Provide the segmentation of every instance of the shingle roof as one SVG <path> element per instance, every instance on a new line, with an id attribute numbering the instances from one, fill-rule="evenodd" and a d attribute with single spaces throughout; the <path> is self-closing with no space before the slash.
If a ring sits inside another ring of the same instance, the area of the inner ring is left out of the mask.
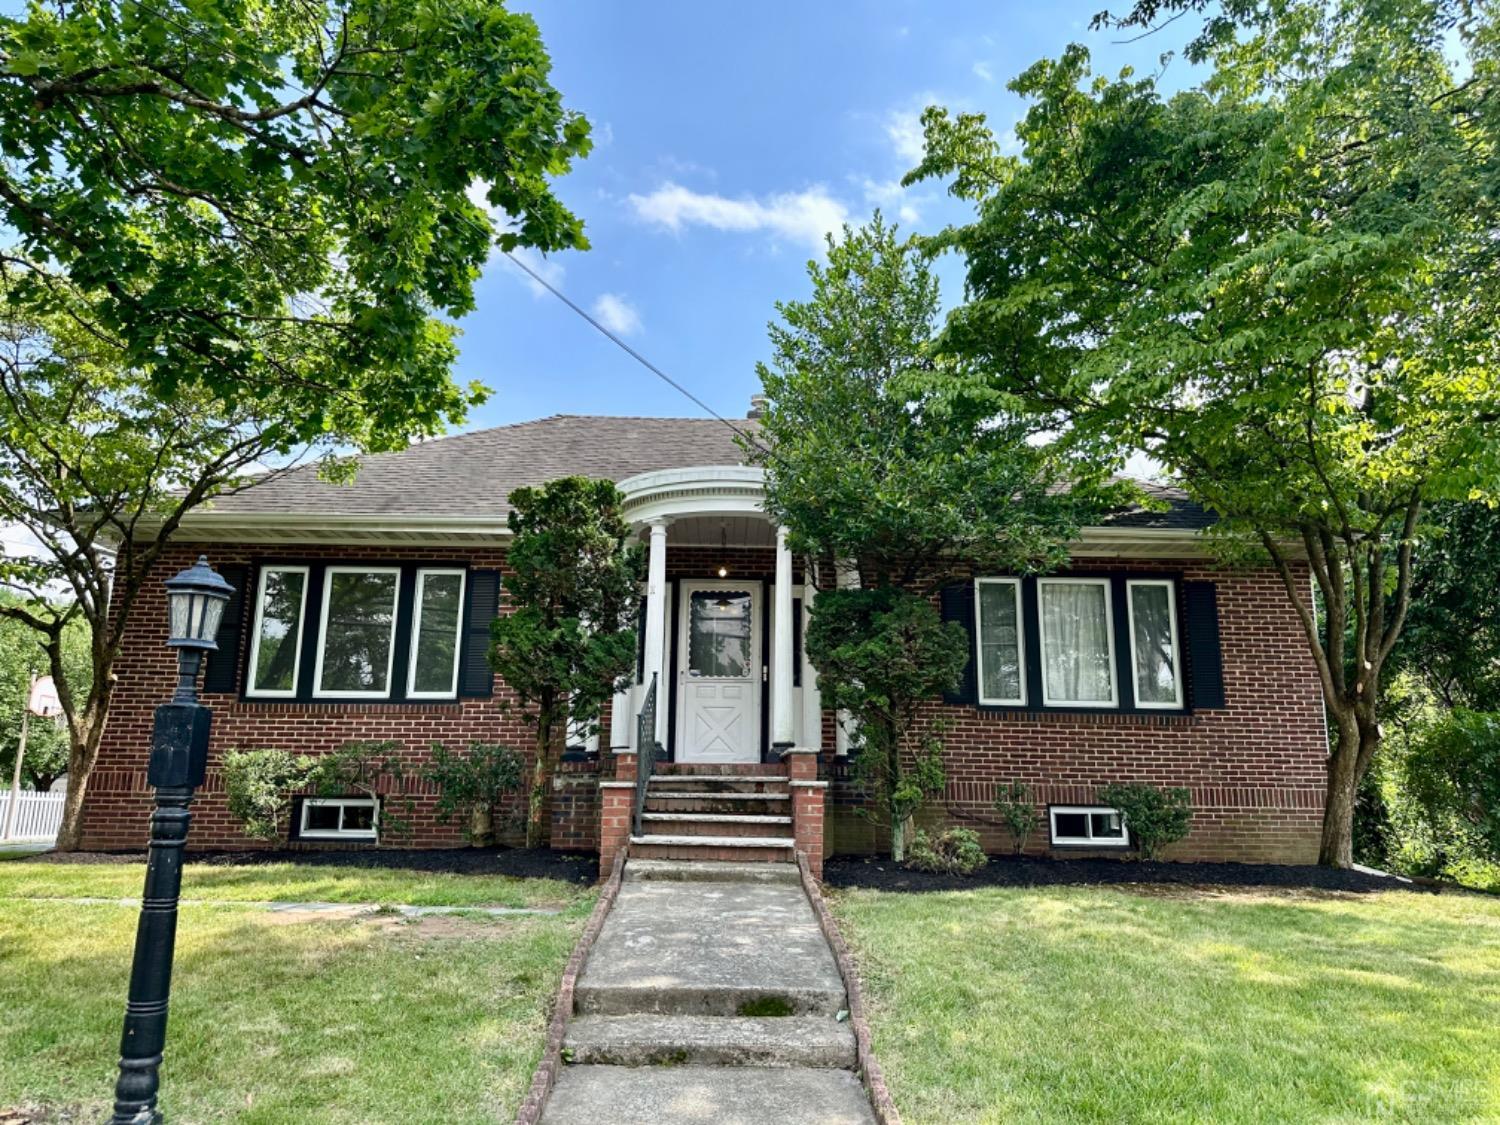
<path id="1" fill-rule="evenodd" d="M 746 460 L 730 428 L 718 420 L 561 415 L 435 439 L 396 452 L 361 456 L 353 484 L 331 484 L 318 479 L 315 465 L 302 467 L 215 501 L 214 512 L 228 514 L 317 513 L 327 515 L 499 516 L 508 513 L 507 497 L 513 489 L 573 474 L 617 481 L 645 471 L 707 465 L 739 465 Z M 739 419 L 735 427 L 753 433 L 756 423 Z"/>
<path id="2" fill-rule="evenodd" d="M 560 415 L 431 440 L 397 452 L 362 456 L 352 485 L 332 484 L 319 480 L 315 466 L 300 467 L 214 501 L 212 515 L 281 515 L 504 518 L 509 509 L 507 497 L 514 488 L 575 474 L 617 480 L 651 470 L 746 463 L 731 428 L 719 420 L 705 419 Z M 1214 517 L 1177 490 L 1149 483 L 1141 486 L 1170 505 L 1165 511 L 1127 510 L 1103 521 L 1110 527 L 1196 530 L 1211 525 Z M 758 426 L 753 420 L 736 419 L 735 429 L 753 434 Z"/>

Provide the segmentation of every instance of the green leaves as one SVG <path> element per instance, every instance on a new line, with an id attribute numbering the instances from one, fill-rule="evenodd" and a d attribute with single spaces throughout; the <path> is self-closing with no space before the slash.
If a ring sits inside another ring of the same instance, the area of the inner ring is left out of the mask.
<path id="1" fill-rule="evenodd" d="M 309 5 L 131 0 L 115 7 L 35 4 L 24 17 L 0 17 L 0 146 L 10 159 L 0 174 L 0 221 L 17 235 L 4 286 L 9 307 L 36 320 L 63 312 L 118 348 L 123 362 L 162 397 L 189 391 L 226 410 L 253 398 L 280 450 L 308 442 L 390 449 L 459 421 L 481 395 L 453 384 L 451 330 L 440 320 L 472 309 L 472 284 L 497 232 L 466 196 L 472 184 L 486 183 L 489 203 L 514 220 L 502 242 L 551 250 L 586 246 L 580 222 L 551 193 L 550 180 L 589 148 L 587 121 L 562 107 L 534 21 L 491 0 L 334 1 Z"/>

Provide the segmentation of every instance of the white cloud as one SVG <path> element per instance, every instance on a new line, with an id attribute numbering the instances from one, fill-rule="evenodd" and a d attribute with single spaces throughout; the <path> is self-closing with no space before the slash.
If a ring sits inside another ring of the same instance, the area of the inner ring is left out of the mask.
<path id="1" fill-rule="evenodd" d="M 611 293 L 604 293 L 597 298 L 593 305 L 593 314 L 607 328 L 620 335 L 629 335 L 641 332 L 642 324 L 638 311 L 622 296 Z"/>
<path id="2" fill-rule="evenodd" d="M 985 62 L 979 61 L 973 64 L 972 69 L 973 73 L 982 80 L 987 83 L 992 83 L 994 79 L 993 74 L 989 66 Z"/>
<path id="3" fill-rule="evenodd" d="M 925 153 L 924 138 L 920 118 L 921 110 L 909 108 L 891 111 L 887 116 L 885 124 L 886 133 L 898 157 L 912 166 L 921 161 Z"/>
<path id="4" fill-rule="evenodd" d="M 865 178 L 862 182 L 862 190 L 867 203 L 888 213 L 894 213 L 900 222 L 910 225 L 920 222 L 921 214 L 916 202 L 898 180 L 881 181 Z"/>
<path id="5" fill-rule="evenodd" d="M 738 232 L 767 232 L 777 239 L 792 240 L 821 250 L 825 234 L 838 232 L 850 215 L 845 204 L 817 185 L 800 192 L 781 193 L 760 199 L 749 197 L 732 198 L 712 193 L 699 193 L 668 180 L 648 195 L 630 194 L 629 201 L 638 218 L 674 231 L 690 226 L 705 226 L 716 230 Z"/>

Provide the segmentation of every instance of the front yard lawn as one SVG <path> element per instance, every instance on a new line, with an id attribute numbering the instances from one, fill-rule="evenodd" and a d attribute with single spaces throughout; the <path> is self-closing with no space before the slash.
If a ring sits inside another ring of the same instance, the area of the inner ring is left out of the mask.
<path id="1" fill-rule="evenodd" d="M 182 907 L 161 1105 L 172 1122 L 234 1121 L 251 1123 L 412 1121 L 491 1122 L 514 1114 L 541 1052 L 549 1002 L 594 898 L 592 891 L 561 882 L 350 869 L 189 867 L 185 869 L 185 895 L 207 899 L 281 899 L 467 906 L 485 904 L 562 906 L 555 915 L 337 919 L 273 913 L 247 905 Z M 100 1120 L 108 1116 L 136 919 L 134 907 L 56 901 L 61 897 L 139 896 L 143 866 L 2 863 L 0 877 L 0 1110 L 19 1106 L 43 1120 Z"/>
<path id="2" fill-rule="evenodd" d="M 191 860 L 183 867 L 183 898 L 226 901 L 287 901 L 462 906 L 557 906 L 576 902 L 588 889 L 557 879 L 526 879 L 500 875 L 455 874 L 397 868 L 374 868 L 284 863 L 209 864 Z M 0 860 L 0 898 L 12 896 L 47 898 L 138 898 L 142 891 L 145 861 L 101 864 L 50 862 L 22 859 Z"/>
<path id="3" fill-rule="evenodd" d="M 876 1049 L 894 1098 L 907 1122 L 1092 1121 L 1340 1121 L 1382 1118 L 1422 1122 L 1500 1120 L 1500 899 L 1463 894 L 1334 894 L 1320 892 L 1065 888 L 982 890 L 914 895 L 853 889 L 833 894 L 833 905 L 861 966 Z"/>

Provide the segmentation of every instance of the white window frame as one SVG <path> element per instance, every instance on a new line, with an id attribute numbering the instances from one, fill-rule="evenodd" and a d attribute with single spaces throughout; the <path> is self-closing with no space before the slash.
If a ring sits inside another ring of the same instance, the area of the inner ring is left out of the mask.
<path id="1" fill-rule="evenodd" d="M 305 839 L 325 839 L 374 840 L 378 838 L 380 811 L 378 799 L 367 797 L 316 798 L 308 797 L 302 801 L 298 837 Z M 309 808 L 338 807 L 342 809 L 350 807 L 368 807 L 372 809 L 372 823 L 370 829 L 347 830 L 342 827 L 343 813 L 340 813 L 340 828 L 335 830 L 308 829 L 307 824 Z"/>
<path id="2" fill-rule="evenodd" d="M 1048 811 L 1050 844 L 1054 846 L 1075 846 L 1097 848 L 1128 848 L 1130 844 L 1130 831 L 1119 810 L 1109 806 L 1050 806 Z M 1060 836 L 1057 830 L 1056 818 L 1059 813 L 1066 814 L 1086 814 L 1090 835 L 1084 837 Z M 1107 813 L 1121 816 L 1123 837 L 1103 837 L 1097 838 L 1092 836 L 1092 814 Z"/>
<path id="3" fill-rule="evenodd" d="M 1012 577 L 982 577 L 975 579 L 975 611 L 976 692 L 980 704 L 990 706 L 1025 706 L 1027 701 L 1027 672 L 1023 593 L 1021 579 Z M 1012 588 L 1015 600 L 1020 694 L 1014 698 L 990 697 L 984 696 L 984 638 L 982 614 L 982 586 L 987 585 L 1005 585 Z"/>
<path id="4" fill-rule="evenodd" d="M 1119 673 L 1114 628 L 1113 582 L 1108 578 L 1055 577 L 1038 579 L 1037 602 L 1039 637 L 1044 706 L 1071 709 L 1118 709 L 1120 697 Z M 1043 588 L 1052 585 L 1092 585 L 1101 587 L 1105 592 L 1104 606 L 1109 663 L 1110 697 L 1108 701 L 1079 701 L 1054 698 L 1049 681 Z"/>
<path id="5" fill-rule="evenodd" d="M 329 566 L 324 570 L 323 591 L 312 697 L 331 699 L 387 699 L 393 695 L 393 665 L 401 592 L 401 567 L 351 565 L 347 566 Z M 330 691 L 322 688 L 327 624 L 334 575 L 346 573 L 362 575 L 389 574 L 396 577 L 391 606 L 391 624 L 388 646 L 385 689 L 376 691 Z"/>
<path id="6" fill-rule="evenodd" d="M 274 565 L 264 565 L 259 569 L 251 645 L 245 677 L 245 696 L 253 698 L 293 698 L 297 697 L 300 680 L 300 659 L 305 637 L 305 611 L 310 579 L 310 566 Z M 293 667 L 292 684 L 291 689 L 257 689 L 255 683 L 260 646 L 262 621 L 267 576 L 272 573 L 301 573 L 303 580 L 301 596 L 297 611 L 298 635 Z"/>
<path id="7" fill-rule="evenodd" d="M 1130 660 L 1132 697 L 1137 708 L 1152 710 L 1181 710 L 1184 705 L 1184 698 L 1182 674 L 1182 648 L 1178 622 L 1176 583 L 1170 579 L 1129 579 L 1126 583 L 1126 603 L 1129 632 Z M 1140 699 L 1138 692 L 1139 669 L 1136 664 L 1137 654 L 1133 596 L 1132 590 L 1138 586 L 1161 586 L 1167 588 L 1172 650 L 1172 661 L 1174 681 L 1174 699 L 1169 702 L 1150 702 Z"/>
<path id="8" fill-rule="evenodd" d="M 423 568 L 417 570 L 412 605 L 412 624 L 410 640 L 406 697 L 410 699 L 453 699 L 457 696 L 464 623 L 464 610 L 466 591 L 466 570 L 459 568 Z M 427 692 L 417 691 L 414 686 L 422 624 L 422 601 L 427 575 L 457 575 L 460 581 L 452 673 L 449 687 L 446 691 Z"/>

